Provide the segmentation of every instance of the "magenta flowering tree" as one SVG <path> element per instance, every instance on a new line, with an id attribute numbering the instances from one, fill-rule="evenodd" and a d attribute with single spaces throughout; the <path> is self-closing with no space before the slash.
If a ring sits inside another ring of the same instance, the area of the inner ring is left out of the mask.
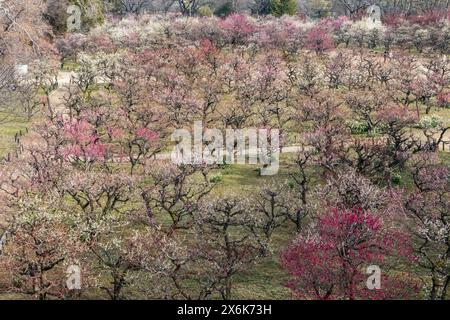
<path id="1" fill-rule="evenodd" d="M 305 35 L 297 25 L 292 20 L 276 20 L 274 21 L 270 21 L 260 26 L 257 33 L 255 33 L 252 39 L 259 47 L 260 51 L 266 51 L 268 48 L 277 50 L 281 50 L 286 58 L 290 58 L 297 54 L 300 49 L 303 48 L 305 40 Z"/>
<path id="2" fill-rule="evenodd" d="M 214 63 L 214 59 L 216 58 L 219 51 L 215 45 L 212 41 L 206 38 L 204 38 L 200 40 L 198 50 L 198 57 L 200 60 L 204 60 L 210 63 Z"/>
<path id="3" fill-rule="evenodd" d="M 408 298 L 413 296 L 417 288 L 414 282 L 408 283 L 398 274 L 386 274 L 387 267 L 386 258 L 393 254 L 397 256 L 409 257 L 411 253 L 407 236 L 394 230 L 386 230 L 382 220 L 375 215 L 360 209 L 346 210 L 332 209 L 318 219 L 316 227 L 308 234 L 300 235 L 282 254 L 282 262 L 291 277 L 287 285 L 295 297 L 303 299 L 369 299 Z M 367 275 L 365 268 L 370 265 L 383 266 L 385 272 L 382 278 L 382 289 L 370 291 L 366 286 Z"/>
<path id="4" fill-rule="evenodd" d="M 409 21 L 413 24 L 424 26 L 436 25 L 444 19 L 448 13 L 443 10 L 432 9 L 422 14 L 413 15 L 409 17 Z"/>

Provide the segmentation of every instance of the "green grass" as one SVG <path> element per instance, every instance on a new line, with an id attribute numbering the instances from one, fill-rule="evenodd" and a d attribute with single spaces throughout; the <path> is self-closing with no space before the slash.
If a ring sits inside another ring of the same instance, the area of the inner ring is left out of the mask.
<path id="1" fill-rule="evenodd" d="M 234 299 L 265 299 L 270 300 L 289 299 L 290 295 L 289 291 L 284 285 L 287 281 L 287 275 L 281 266 L 279 257 L 281 252 L 292 240 L 296 233 L 292 226 L 288 225 L 287 227 L 279 229 L 273 234 L 271 247 L 272 253 L 267 256 L 244 272 L 238 273 L 233 280 L 233 289 L 232 294 Z M 224 195 L 228 194 L 249 195 L 256 192 L 259 187 L 272 180 L 283 182 L 289 180 L 289 173 L 293 172 L 289 165 L 292 155 L 281 155 L 282 162 L 279 173 L 274 176 L 259 176 L 259 166 L 249 165 L 228 165 L 220 171 L 223 177 L 223 179 L 212 192 L 216 195 Z"/>
<path id="2" fill-rule="evenodd" d="M 234 299 L 246 299 L 269 300 L 284 300 L 290 298 L 290 292 L 284 285 L 287 281 L 287 275 L 280 265 L 278 253 L 274 253 L 271 257 L 266 258 L 256 266 L 253 267 L 248 270 L 237 275 L 234 279 L 234 286 L 232 294 Z"/>
<path id="3" fill-rule="evenodd" d="M 5 156 L 14 149 L 15 145 L 15 140 L 14 142 L 15 135 L 22 131 L 24 134 L 29 123 L 25 119 L 17 116 L 11 116 L 6 120 L 0 123 L 0 158 Z M 3 115 L 0 115 L 0 119 L 4 119 Z"/>
<path id="4" fill-rule="evenodd" d="M 80 65 L 79 63 L 72 59 L 67 59 L 64 63 L 62 70 L 65 71 L 76 71 L 78 70 Z"/>

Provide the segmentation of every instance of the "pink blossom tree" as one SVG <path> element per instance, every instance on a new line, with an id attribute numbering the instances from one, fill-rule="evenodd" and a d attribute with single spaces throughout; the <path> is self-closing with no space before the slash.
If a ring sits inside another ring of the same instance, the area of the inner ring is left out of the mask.
<path id="1" fill-rule="evenodd" d="M 220 22 L 219 21 L 219 25 L 222 29 L 226 31 L 229 39 L 229 43 L 233 45 L 239 45 L 244 43 L 247 38 L 255 31 L 255 28 L 245 15 L 239 14 L 232 14 Z"/>
<path id="2" fill-rule="evenodd" d="M 319 55 L 330 49 L 334 48 L 334 44 L 332 39 L 325 29 L 324 29 L 319 26 L 314 26 L 308 33 L 306 39 L 306 48 L 315 52 Z"/>

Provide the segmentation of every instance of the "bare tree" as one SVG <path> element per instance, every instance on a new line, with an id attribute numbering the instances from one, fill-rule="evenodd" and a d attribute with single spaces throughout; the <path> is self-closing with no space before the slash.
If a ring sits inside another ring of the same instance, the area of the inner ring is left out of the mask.
<path id="1" fill-rule="evenodd" d="M 152 8 L 155 1 L 153 0 L 116 0 L 115 2 L 116 10 L 117 10 L 123 13 L 136 13 L 134 14 L 140 13 L 145 10 L 148 10 Z"/>
<path id="2" fill-rule="evenodd" d="M 190 16 L 194 15 L 200 5 L 201 0 L 178 0 L 178 3 L 181 11 L 183 15 Z"/>
<path id="3" fill-rule="evenodd" d="M 42 50 L 41 41 L 45 38 L 47 27 L 43 21 L 42 16 L 45 7 L 42 0 L 34 0 L 25 2 L 17 0 L 2 0 L 0 3 L 0 38 L 4 47 L 3 52 L 11 54 L 20 52 L 22 58 L 27 51 L 37 54 Z M 5 56 L 3 54 L 0 58 Z"/>
<path id="4" fill-rule="evenodd" d="M 42 54 L 47 47 L 46 39 L 49 35 L 47 27 L 43 21 L 42 14 L 44 6 L 42 0 L 34 0 L 25 2 L 17 0 L 0 0 L 0 109 L 3 109 L 11 103 L 16 87 L 16 69 L 14 65 L 17 63 L 27 64 L 31 58 Z"/>
<path id="5" fill-rule="evenodd" d="M 15 76 L 14 68 L 10 65 L 4 65 L 0 63 L 0 110 L 4 110 L 8 106 L 11 99 L 11 91 L 15 85 Z M 6 120 L 5 116 L 0 116 L 0 123 Z"/>
<path id="6" fill-rule="evenodd" d="M 350 17 L 352 17 L 359 11 L 365 8 L 366 8 L 374 2 L 373 0 L 338 0 L 338 3 L 342 5 L 345 9 L 347 13 Z"/>

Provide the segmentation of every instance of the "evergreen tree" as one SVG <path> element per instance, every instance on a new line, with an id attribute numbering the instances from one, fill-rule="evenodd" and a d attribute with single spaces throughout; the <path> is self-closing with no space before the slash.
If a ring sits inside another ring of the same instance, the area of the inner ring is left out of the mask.
<path id="1" fill-rule="evenodd" d="M 269 14 L 273 15 L 274 16 L 279 17 L 283 15 L 283 11 L 281 0 L 272 0 L 270 1 L 269 2 Z"/>
<path id="2" fill-rule="evenodd" d="M 293 16 L 297 14 L 298 9 L 296 0 L 281 0 L 281 7 L 282 15 L 289 15 Z"/>
<path id="3" fill-rule="evenodd" d="M 265 14 L 270 14 L 274 16 L 279 17 L 285 15 L 296 15 L 297 13 L 297 5 L 296 0 L 269 0 L 266 5 L 267 11 Z"/>
<path id="4" fill-rule="evenodd" d="M 317 18 L 323 18 L 329 16 L 332 8 L 332 1 L 328 0 L 309 0 L 308 2 L 308 6 L 312 17 Z"/>
<path id="5" fill-rule="evenodd" d="M 217 16 L 221 17 L 225 17 L 233 13 L 234 13 L 233 3 L 231 1 L 227 1 L 215 10 L 214 14 Z"/>

